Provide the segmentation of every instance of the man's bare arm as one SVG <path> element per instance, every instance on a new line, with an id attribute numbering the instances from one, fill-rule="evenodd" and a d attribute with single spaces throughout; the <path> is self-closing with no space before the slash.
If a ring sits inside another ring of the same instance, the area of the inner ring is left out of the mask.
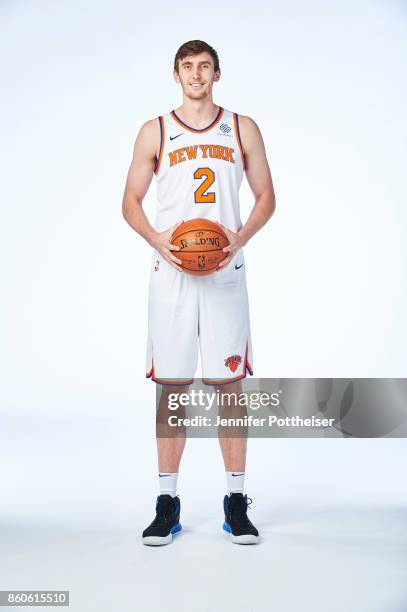
<path id="1" fill-rule="evenodd" d="M 219 268 L 228 264 L 238 249 L 244 246 L 256 232 L 260 230 L 271 217 L 275 209 L 275 197 L 272 179 L 267 159 L 263 140 L 257 124 L 249 117 L 239 115 L 239 125 L 244 155 L 246 176 L 255 199 L 255 203 L 247 221 L 237 234 L 225 229 L 230 245 L 223 250 L 229 253 L 227 258 L 219 264 Z"/>
<path id="2" fill-rule="evenodd" d="M 132 161 L 129 169 L 123 197 L 122 208 L 123 215 L 128 224 L 154 248 L 173 266 L 182 272 L 181 261 L 172 254 L 171 250 L 179 250 L 179 247 L 175 247 L 168 242 L 176 226 L 163 232 L 156 232 L 149 222 L 142 207 L 142 202 L 147 192 L 152 180 L 154 164 L 157 155 L 160 138 L 159 121 L 155 119 L 147 122 L 142 126 L 135 142 Z"/>
<path id="3" fill-rule="evenodd" d="M 244 151 L 246 177 L 255 198 L 255 203 L 247 221 L 239 232 L 244 244 L 259 230 L 263 227 L 273 214 L 275 209 L 275 196 L 271 174 L 266 155 L 265 148 L 261 133 L 257 125 L 251 118 L 242 116 L 239 122 L 242 144 Z"/>

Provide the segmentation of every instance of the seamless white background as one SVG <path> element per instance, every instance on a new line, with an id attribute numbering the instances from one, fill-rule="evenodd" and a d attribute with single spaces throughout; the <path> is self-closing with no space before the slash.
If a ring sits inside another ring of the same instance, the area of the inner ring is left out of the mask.
<path id="1" fill-rule="evenodd" d="M 406 15 L 401 3 L 288 3 L 254 4 L 242 19 L 243 4 L 216 10 L 210 28 L 197 8 L 184 8 L 184 18 L 176 18 L 170 4 L 158 3 L 155 8 L 124 2 L 81 3 L 19 2 L 2 4 L 1 53 L 8 60 L 2 67 L 2 268 L 3 402 L 13 415 L 20 412 L 110 415 L 113 402 L 123 410 L 134 392 L 143 393 L 149 248 L 127 225 L 121 217 L 121 198 L 135 136 L 142 123 L 180 104 L 180 92 L 170 73 L 177 45 L 193 37 L 207 38 L 219 51 L 223 76 L 215 88 L 215 102 L 256 119 L 263 133 L 276 190 L 277 210 L 271 222 L 246 248 L 253 332 L 255 372 L 257 376 L 405 376 L 406 312 L 405 267 L 406 188 L 404 175 L 406 90 L 403 75 Z M 245 220 L 254 201 L 246 184 L 241 191 L 242 216 Z M 155 184 L 145 199 L 145 209 L 154 218 Z"/>
<path id="2" fill-rule="evenodd" d="M 214 91 L 214 102 L 255 119 L 263 134 L 276 191 L 277 209 L 271 221 L 246 247 L 256 377 L 406 377 L 406 182 L 406 4 L 394 1 L 235 2 L 176 5 L 159 1 L 153 4 L 118 1 L 14 1 L 0 4 L 1 95 L 0 100 L 1 304 L 1 514 L 6 534 L 12 525 L 63 524 L 131 525 L 137 535 L 152 512 L 155 494 L 154 385 L 144 379 L 149 248 L 127 225 L 121 216 L 121 199 L 135 137 L 143 122 L 179 106 L 182 96 L 172 77 L 172 61 L 179 44 L 194 38 L 206 39 L 220 54 L 222 77 Z M 289 509 L 322 504 L 381 504 L 405 507 L 407 493 L 400 471 L 407 454 L 404 440 L 369 441 L 251 440 L 248 469 L 248 490 L 263 510 L 265 530 L 270 517 L 265 508 Z M 215 441 L 189 441 L 179 485 L 190 506 L 190 521 L 208 515 L 220 522 L 224 474 Z M 241 190 L 242 219 L 246 219 L 254 200 L 246 183 Z M 154 220 L 155 183 L 145 198 L 145 211 Z M 264 596 L 252 592 L 245 603 L 258 601 L 256 612 L 263 609 Z M 209 498 L 198 505 L 202 490 Z M 399 587 L 393 586 L 387 606 Z M 14 568 L 7 575 L 10 586 Z"/>

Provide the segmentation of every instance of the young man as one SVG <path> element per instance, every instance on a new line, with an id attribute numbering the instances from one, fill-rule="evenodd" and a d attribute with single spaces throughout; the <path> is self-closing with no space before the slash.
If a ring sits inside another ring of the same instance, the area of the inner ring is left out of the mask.
<path id="1" fill-rule="evenodd" d="M 137 136 L 123 200 L 123 214 L 128 224 L 154 248 L 150 280 L 149 307 L 149 333 L 147 351 L 147 377 L 163 385 L 158 414 L 165 412 L 169 393 L 187 390 L 195 375 L 199 340 L 204 382 L 216 386 L 228 383 L 228 392 L 241 392 L 240 380 L 252 372 L 251 338 L 243 253 L 242 248 L 273 214 L 275 206 L 273 184 L 260 131 L 254 121 L 214 104 L 212 96 L 213 83 L 220 79 L 219 59 L 215 50 L 204 41 L 189 41 L 181 46 L 176 55 L 173 74 L 183 93 L 183 105 L 163 116 L 146 122 Z M 157 499 L 155 519 L 143 534 L 143 543 L 153 545 L 167 544 L 180 529 L 180 501 L 176 493 L 177 474 L 185 442 L 185 436 L 165 436 L 165 423 L 157 423 L 157 439 L 160 495 Z M 222 225 L 230 243 L 225 249 L 227 256 L 212 275 L 198 277 L 185 273 L 170 241 L 174 229 L 183 221 L 197 217 L 210 219 Z M 243 544 L 256 543 L 259 538 L 258 532 L 247 517 L 248 497 L 243 495 L 246 457 L 246 438 L 220 435 L 219 439 L 226 471 L 228 493 L 224 499 L 225 521 L 223 527 L 233 542 Z M 244 171 L 256 202 L 247 221 L 241 225 L 238 194 Z M 142 202 L 154 174 L 156 174 L 158 203 L 155 228 L 151 227 L 142 208 Z"/>

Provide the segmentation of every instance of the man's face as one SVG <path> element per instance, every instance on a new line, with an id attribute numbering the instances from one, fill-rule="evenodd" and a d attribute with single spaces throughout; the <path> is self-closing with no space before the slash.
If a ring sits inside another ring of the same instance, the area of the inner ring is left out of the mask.
<path id="1" fill-rule="evenodd" d="M 205 52 L 195 55 L 186 57 L 178 61 L 178 74 L 174 69 L 174 77 L 177 83 L 181 83 L 182 88 L 185 96 L 195 100 L 202 99 L 210 95 L 214 81 L 218 81 L 220 77 L 220 70 L 215 73 L 213 59 L 209 53 Z"/>

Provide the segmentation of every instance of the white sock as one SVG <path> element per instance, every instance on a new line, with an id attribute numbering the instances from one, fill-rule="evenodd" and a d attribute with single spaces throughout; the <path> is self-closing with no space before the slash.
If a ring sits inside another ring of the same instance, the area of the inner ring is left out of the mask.
<path id="1" fill-rule="evenodd" d="M 227 488 L 229 493 L 243 493 L 244 488 L 244 484 L 245 472 L 243 471 L 226 471 L 227 484 Z"/>
<path id="2" fill-rule="evenodd" d="M 168 494 L 175 498 L 176 495 L 177 481 L 178 473 L 171 473 L 159 472 L 159 489 L 160 495 Z"/>

